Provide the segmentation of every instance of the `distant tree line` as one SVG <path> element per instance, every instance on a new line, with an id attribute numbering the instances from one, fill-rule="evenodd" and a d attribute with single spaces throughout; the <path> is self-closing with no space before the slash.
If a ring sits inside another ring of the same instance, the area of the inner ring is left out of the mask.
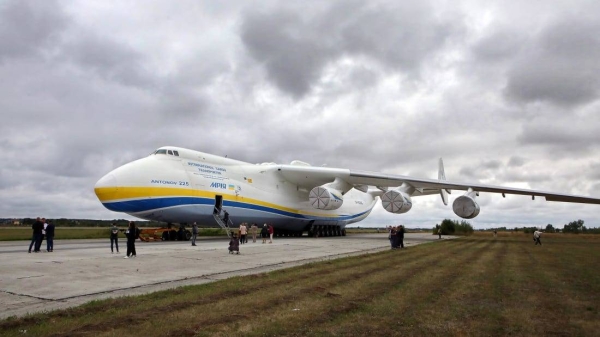
<path id="1" fill-rule="evenodd" d="M 433 229 L 433 234 L 438 234 L 438 231 L 441 227 L 442 235 L 469 235 L 473 233 L 473 228 L 471 224 L 464 220 L 459 222 L 448 219 L 444 219 L 441 224 L 437 224 Z"/>
<path id="2" fill-rule="evenodd" d="M 579 219 L 575 221 L 570 222 L 564 225 L 562 229 L 556 228 L 551 224 L 547 224 L 543 231 L 547 233 L 572 233 L 577 234 L 581 233 L 588 234 L 600 234 L 600 228 L 587 228 L 584 224 L 584 220 Z M 497 228 L 486 229 L 489 231 L 495 230 L 500 231 L 510 231 L 527 233 L 531 233 L 542 228 L 538 227 L 516 227 L 512 229 L 508 229 L 505 227 L 499 227 Z"/>

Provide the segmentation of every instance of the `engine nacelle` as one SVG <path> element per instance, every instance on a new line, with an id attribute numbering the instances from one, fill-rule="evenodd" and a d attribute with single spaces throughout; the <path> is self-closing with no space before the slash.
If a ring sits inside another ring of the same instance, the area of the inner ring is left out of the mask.
<path id="1" fill-rule="evenodd" d="M 456 215 L 462 218 L 467 219 L 471 219 L 476 217 L 480 213 L 480 208 L 473 196 L 472 196 L 466 194 L 459 197 L 454 200 L 453 205 L 453 210 Z"/>
<path id="2" fill-rule="evenodd" d="M 410 197 L 406 192 L 401 191 L 397 190 L 386 191 L 381 197 L 382 203 L 383 208 L 390 213 L 399 214 L 405 213 L 409 211 L 412 207 L 412 202 Z"/>
<path id="3" fill-rule="evenodd" d="M 337 209 L 341 207 L 343 203 L 343 196 L 341 192 L 332 188 L 325 186 L 319 186 L 312 189 L 309 194 L 309 202 L 311 206 L 317 209 L 326 210 L 332 210 Z"/>

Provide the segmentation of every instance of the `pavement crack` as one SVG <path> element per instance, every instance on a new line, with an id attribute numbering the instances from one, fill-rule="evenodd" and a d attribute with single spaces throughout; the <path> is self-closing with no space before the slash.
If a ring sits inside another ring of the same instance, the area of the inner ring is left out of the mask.
<path id="1" fill-rule="evenodd" d="M 42 297 L 25 294 L 21 294 L 5 290 L 1 290 L 1 292 L 12 295 L 16 296 L 23 297 L 31 298 L 48 302 L 60 301 L 60 300 L 45 298 Z"/>

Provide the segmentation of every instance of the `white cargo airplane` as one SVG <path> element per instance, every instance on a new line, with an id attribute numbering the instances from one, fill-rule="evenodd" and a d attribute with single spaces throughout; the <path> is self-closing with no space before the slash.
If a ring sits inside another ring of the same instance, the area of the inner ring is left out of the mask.
<path id="1" fill-rule="evenodd" d="M 465 190 L 465 194 L 455 199 L 453 206 L 454 214 L 469 220 L 479 214 L 480 208 L 475 199 L 482 192 L 539 196 L 549 201 L 600 204 L 600 198 L 595 198 L 489 185 L 460 183 L 445 180 L 443 164 L 440 158 L 438 180 L 336 168 L 314 167 L 300 161 L 293 161 L 289 166 L 273 163 L 252 164 L 183 148 L 168 146 L 158 149 L 150 156 L 131 162 L 112 171 L 100 179 L 95 186 L 95 194 L 107 209 L 126 213 L 139 218 L 170 223 L 198 223 L 207 226 L 225 226 L 242 222 L 262 224 L 267 223 L 272 224 L 278 234 L 298 236 L 304 231 L 321 236 L 345 235 L 345 226 L 366 219 L 380 196 L 385 210 L 397 214 L 407 213 L 412 207 L 411 197 L 440 193 L 443 203 L 447 205 L 449 190 Z M 221 220 L 222 209 L 230 214 L 231 223 L 227 224 Z"/>

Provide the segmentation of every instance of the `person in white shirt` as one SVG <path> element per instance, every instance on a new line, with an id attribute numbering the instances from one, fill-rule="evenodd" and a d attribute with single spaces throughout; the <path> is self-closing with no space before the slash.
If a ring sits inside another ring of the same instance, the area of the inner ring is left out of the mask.
<path id="1" fill-rule="evenodd" d="M 245 224 L 246 223 L 242 223 L 239 228 L 240 238 L 240 244 L 244 244 L 246 242 L 247 232 L 247 228 Z"/>
<path id="2" fill-rule="evenodd" d="M 537 230 L 536 230 L 533 235 L 533 240 L 534 238 L 535 245 L 541 245 L 541 241 L 540 240 L 542 232 Z"/>

